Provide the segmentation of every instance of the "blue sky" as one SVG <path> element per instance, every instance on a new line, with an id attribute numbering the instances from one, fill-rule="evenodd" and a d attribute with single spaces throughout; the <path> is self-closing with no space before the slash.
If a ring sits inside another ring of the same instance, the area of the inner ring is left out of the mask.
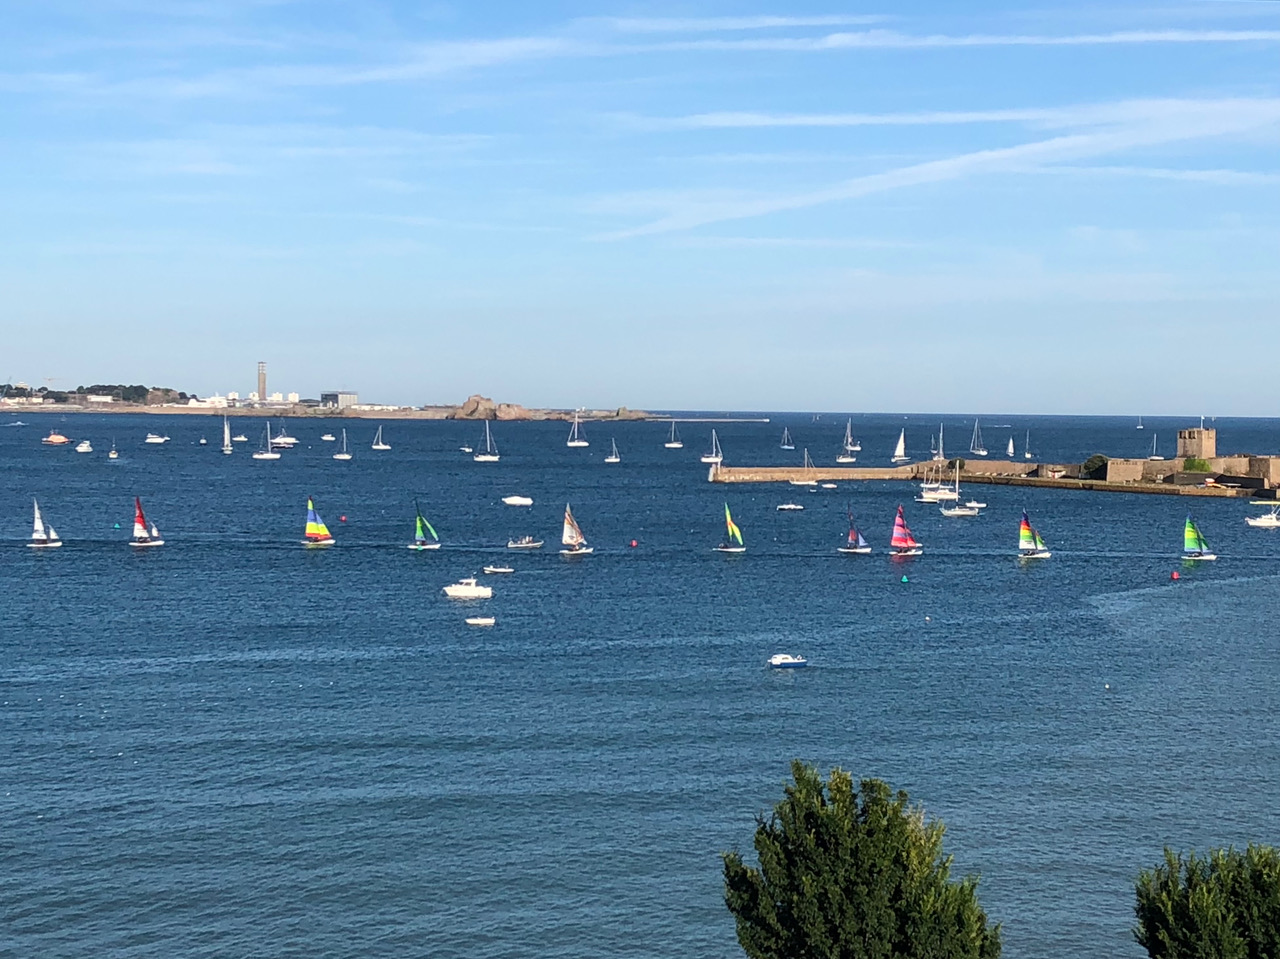
<path id="1" fill-rule="evenodd" d="M 63 387 L 110 379 L 208 392 L 252 389 L 255 361 L 269 362 L 273 389 L 355 388 L 370 402 L 454 402 L 473 392 L 533 405 L 677 408 L 1276 414 L 1274 358 L 1280 312 L 1280 2 L 1266 0 L 1086 4 L 897 2 L 878 6 L 828 3 L 314 3 L 265 0 L 101 0 L 91 3 L 9 0 L 0 42 L 0 376 Z"/>

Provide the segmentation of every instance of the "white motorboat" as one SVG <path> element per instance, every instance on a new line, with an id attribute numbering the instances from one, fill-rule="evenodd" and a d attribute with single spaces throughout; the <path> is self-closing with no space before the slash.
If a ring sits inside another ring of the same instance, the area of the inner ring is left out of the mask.
<path id="1" fill-rule="evenodd" d="M 247 435 L 243 434 L 238 434 L 232 437 L 232 441 L 236 443 L 243 443 L 248 441 Z"/>
<path id="2" fill-rule="evenodd" d="M 668 441 L 664 444 L 664 448 L 669 449 L 683 449 L 683 444 L 678 433 L 676 422 L 673 418 L 671 422 L 671 429 Z"/>
<path id="3" fill-rule="evenodd" d="M 978 508 L 961 505 L 956 505 L 949 507 L 940 507 L 940 512 L 943 517 L 976 517 L 981 513 Z"/>
<path id="4" fill-rule="evenodd" d="M 300 441 L 288 433 L 282 420 L 280 427 L 280 432 L 275 436 L 270 438 L 270 447 L 280 449 L 291 449 Z"/>
<path id="5" fill-rule="evenodd" d="M 332 455 L 332 459 L 340 461 L 350 461 L 353 457 L 348 448 L 347 435 L 345 428 L 341 429 L 341 445 L 339 451 Z"/>
<path id="6" fill-rule="evenodd" d="M 326 442 L 334 442 L 336 439 L 335 435 L 331 433 L 325 433 L 320 436 L 321 441 Z"/>
<path id="7" fill-rule="evenodd" d="M 713 427 L 711 434 L 711 448 L 709 452 L 704 454 L 699 458 L 702 463 L 718 465 L 722 463 L 723 457 L 722 451 L 716 431 Z"/>
<path id="8" fill-rule="evenodd" d="M 464 622 L 468 625 L 482 627 L 491 627 L 495 625 L 496 620 L 493 616 L 487 617 L 467 617 Z"/>
<path id="9" fill-rule="evenodd" d="M 589 447 L 589 441 L 587 441 L 581 427 L 579 414 L 575 412 L 569 436 L 565 446 L 572 448 L 582 448 Z"/>
<path id="10" fill-rule="evenodd" d="M 808 667 L 807 660 L 802 657 L 784 653 L 780 653 L 770 657 L 768 663 L 771 668 L 778 669 L 791 669 Z"/>
<path id="11" fill-rule="evenodd" d="M 616 445 L 616 440 L 611 439 L 611 453 L 605 458 L 604 462 L 607 464 L 613 464 L 620 463 L 621 458 Z"/>
<path id="12" fill-rule="evenodd" d="M 198 442 L 198 445 L 203 446 L 208 445 L 208 441 L 205 437 L 201 437 Z"/>
<path id="13" fill-rule="evenodd" d="M 987 508 L 987 503 L 974 500 L 968 500 L 963 504 L 967 507 L 974 509 L 982 509 Z"/>
<path id="14" fill-rule="evenodd" d="M 166 435 L 162 435 L 153 433 L 147 433 L 144 442 L 145 444 L 156 445 L 161 445 L 170 441 L 170 437 Z"/>
<path id="15" fill-rule="evenodd" d="M 544 545 L 544 541 L 538 540 L 531 536 L 525 535 L 513 540 L 509 540 L 507 544 L 507 549 L 536 549 L 540 548 Z"/>
<path id="16" fill-rule="evenodd" d="M 466 445 L 462 445 L 464 446 L 459 447 L 459 451 L 464 453 L 469 454 L 473 453 L 473 447 Z"/>
<path id="17" fill-rule="evenodd" d="M 75 447 L 75 452 L 80 453 L 89 453 L 93 452 L 93 448 L 89 440 L 85 439 L 78 443 Z"/>
<path id="18" fill-rule="evenodd" d="M 62 546 L 62 541 L 51 524 L 45 525 L 38 503 L 33 499 L 34 520 L 32 536 L 27 545 L 34 548 L 52 548 Z"/>
<path id="19" fill-rule="evenodd" d="M 116 448 L 113 440 L 111 449 L 109 450 L 107 455 L 109 460 L 116 460 L 119 458 L 119 454 Z"/>
<path id="20" fill-rule="evenodd" d="M 377 430 L 372 444 L 371 449 L 375 451 L 389 451 L 392 447 L 383 440 L 383 427 L 379 426 Z"/>
<path id="21" fill-rule="evenodd" d="M 443 591 L 448 597 L 456 599 L 484 599 L 491 598 L 493 593 L 492 587 L 478 584 L 475 577 L 463 578 L 459 582 L 443 587 Z"/>
<path id="22" fill-rule="evenodd" d="M 521 495 L 509 495 L 502 498 L 502 502 L 507 505 L 512 506 L 528 507 L 533 505 L 533 498 Z"/>
<path id="23" fill-rule="evenodd" d="M 484 451 L 475 453 L 472 458 L 476 462 L 498 462 L 500 458 L 497 447 L 492 438 L 489 421 L 485 420 L 485 447 Z"/>
<path id="24" fill-rule="evenodd" d="M 1260 528 L 1280 528 L 1280 506 L 1273 506 L 1268 513 L 1258 516 L 1245 517 L 1245 522 L 1250 526 Z"/>
<path id="25" fill-rule="evenodd" d="M 837 488 L 837 483 L 825 482 L 819 484 L 821 489 L 828 489 L 828 490 Z"/>
<path id="26" fill-rule="evenodd" d="M 514 568 L 496 565 L 486 565 L 483 569 L 484 573 L 488 575 L 507 574 L 512 574 L 515 572 Z"/>
<path id="27" fill-rule="evenodd" d="M 805 508 L 803 505 L 792 503 L 784 503 L 778 505 L 776 508 L 777 511 L 801 511 Z"/>

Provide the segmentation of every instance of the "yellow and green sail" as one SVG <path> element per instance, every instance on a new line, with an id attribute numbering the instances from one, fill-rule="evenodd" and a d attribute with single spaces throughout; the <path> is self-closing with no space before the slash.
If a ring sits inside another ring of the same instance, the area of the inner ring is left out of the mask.
<path id="1" fill-rule="evenodd" d="M 733 521 L 728 504 L 725 502 L 725 517 L 729 540 L 734 541 L 739 545 L 744 545 L 740 528 Z"/>
<path id="2" fill-rule="evenodd" d="M 308 496 L 307 505 L 307 516 L 305 532 L 306 540 L 314 542 L 332 540 L 332 535 L 314 507 L 312 499 Z"/>
<path id="3" fill-rule="evenodd" d="M 438 541 L 439 537 L 435 530 L 422 514 L 417 502 L 415 501 L 416 520 L 415 537 L 415 543 L 424 543 L 428 542 L 428 532 L 432 541 Z"/>
<path id="4" fill-rule="evenodd" d="M 1204 553 L 1210 551 L 1207 542 L 1192 517 L 1188 514 L 1184 527 L 1184 552 L 1189 554 L 1194 553 Z"/>

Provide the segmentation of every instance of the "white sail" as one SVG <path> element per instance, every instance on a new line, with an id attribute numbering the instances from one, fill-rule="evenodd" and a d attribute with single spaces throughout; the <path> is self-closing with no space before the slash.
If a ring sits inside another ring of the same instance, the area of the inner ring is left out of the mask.
<path id="1" fill-rule="evenodd" d="M 222 452 L 226 454 L 232 453 L 232 443 L 228 417 L 224 416 Z"/>
<path id="2" fill-rule="evenodd" d="M 1015 454 L 1015 450 L 1013 437 L 1010 436 L 1007 447 L 1007 454 L 1011 459 Z"/>
<path id="3" fill-rule="evenodd" d="M 49 538 L 46 532 L 45 527 L 37 501 L 33 500 L 34 510 L 34 524 L 32 540 L 38 542 L 46 542 Z"/>
<path id="4" fill-rule="evenodd" d="M 135 517 L 133 525 L 133 540 L 143 540 L 147 539 L 149 534 L 146 526 Z"/>
<path id="5" fill-rule="evenodd" d="M 51 543 L 55 543 L 59 542 L 59 537 L 51 524 L 47 528 L 47 541 Z"/>
<path id="6" fill-rule="evenodd" d="M 970 452 L 976 455 L 987 455 L 987 451 L 983 442 L 979 424 L 979 420 L 975 418 L 974 430 L 971 439 Z"/>
<path id="7" fill-rule="evenodd" d="M 562 543 L 567 546 L 575 547 L 586 543 L 585 539 L 572 514 L 569 506 L 567 503 L 564 517 L 562 535 Z"/>
<path id="8" fill-rule="evenodd" d="M 843 448 L 846 453 L 850 452 L 854 452 L 854 447 L 851 428 L 851 418 L 847 422 L 844 440 L 843 444 Z"/>
<path id="9" fill-rule="evenodd" d="M 589 442 L 586 440 L 580 425 L 580 415 L 575 412 L 569 436 L 566 445 L 569 447 L 580 448 L 589 446 Z"/>
<path id="10" fill-rule="evenodd" d="M 940 462 L 946 459 L 943 446 L 943 426 L 941 423 L 938 438 L 938 444 L 937 449 L 934 454 L 933 459 Z"/>
<path id="11" fill-rule="evenodd" d="M 905 447 L 905 428 L 903 428 L 900 433 L 893 455 L 893 460 L 898 461 L 906 460 Z"/>

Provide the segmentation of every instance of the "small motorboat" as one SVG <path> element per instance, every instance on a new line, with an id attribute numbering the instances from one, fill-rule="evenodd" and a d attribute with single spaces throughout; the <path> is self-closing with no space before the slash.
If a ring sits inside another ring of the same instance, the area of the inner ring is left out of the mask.
<path id="1" fill-rule="evenodd" d="M 502 498 L 503 503 L 510 506 L 531 506 L 533 502 L 532 498 L 520 495 L 510 495 Z"/>
<path id="2" fill-rule="evenodd" d="M 788 503 L 779 504 L 776 508 L 777 511 L 803 511 L 805 507 L 802 505 L 788 502 Z"/>
<path id="3" fill-rule="evenodd" d="M 982 509 L 987 508 L 987 503 L 974 500 L 969 500 L 964 503 L 964 506 L 974 509 Z"/>
<path id="4" fill-rule="evenodd" d="M 536 549 L 540 548 L 544 545 L 544 541 L 540 540 L 535 540 L 533 536 L 526 535 L 513 540 L 509 540 L 507 544 L 507 549 Z"/>
<path id="5" fill-rule="evenodd" d="M 70 443 L 69 438 L 54 429 L 50 433 L 47 437 L 43 438 L 40 442 L 44 445 L 58 446 Z"/>
<path id="6" fill-rule="evenodd" d="M 77 444 L 75 448 L 75 452 L 80 453 L 93 453 L 93 448 L 89 440 L 86 439 Z"/>
<path id="7" fill-rule="evenodd" d="M 491 627 L 495 625 L 497 619 L 491 617 L 469 617 L 464 620 L 467 625 L 483 627 Z"/>
<path id="8" fill-rule="evenodd" d="M 837 484 L 833 483 L 821 483 L 820 486 L 823 489 L 837 489 Z"/>
<path id="9" fill-rule="evenodd" d="M 1260 528 L 1280 528 L 1280 506 L 1275 506 L 1267 513 L 1260 516 L 1251 516 L 1244 519 L 1249 526 Z"/>
<path id="10" fill-rule="evenodd" d="M 232 437 L 232 441 L 238 443 L 243 443 L 248 441 L 247 435 L 243 434 L 239 434 Z"/>
<path id="11" fill-rule="evenodd" d="M 473 447 L 465 445 L 460 447 L 459 446 L 459 451 L 466 454 L 470 454 L 474 452 Z"/>
<path id="12" fill-rule="evenodd" d="M 331 433 L 326 433 L 321 435 L 320 439 L 324 442 L 334 442 L 336 439 L 335 435 Z"/>
<path id="13" fill-rule="evenodd" d="M 966 505 L 957 505 L 949 507 L 940 507 L 940 513 L 945 517 L 975 517 L 980 514 L 980 510 L 975 507 L 970 507 Z"/>
<path id="14" fill-rule="evenodd" d="M 483 569 L 484 573 L 488 575 L 505 574 L 510 574 L 514 573 L 514 569 L 506 566 L 492 565 L 486 565 Z"/>
<path id="15" fill-rule="evenodd" d="M 458 599 L 486 599 L 491 597 L 493 592 L 492 587 L 485 585 L 479 585 L 475 577 L 463 578 L 456 583 L 443 587 L 443 591 L 448 597 Z"/>
<path id="16" fill-rule="evenodd" d="M 154 433 L 147 433 L 143 443 L 154 445 L 161 445 L 170 441 L 170 437 L 167 435 L 162 435 Z"/>
<path id="17" fill-rule="evenodd" d="M 201 437 L 199 441 L 197 445 L 204 446 L 208 445 L 208 441 L 205 437 Z"/>
<path id="18" fill-rule="evenodd" d="M 778 669 L 791 669 L 808 667 L 807 661 L 805 658 L 784 653 L 780 653 L 770 657 L 768 663 L 771 668 Z"/>

